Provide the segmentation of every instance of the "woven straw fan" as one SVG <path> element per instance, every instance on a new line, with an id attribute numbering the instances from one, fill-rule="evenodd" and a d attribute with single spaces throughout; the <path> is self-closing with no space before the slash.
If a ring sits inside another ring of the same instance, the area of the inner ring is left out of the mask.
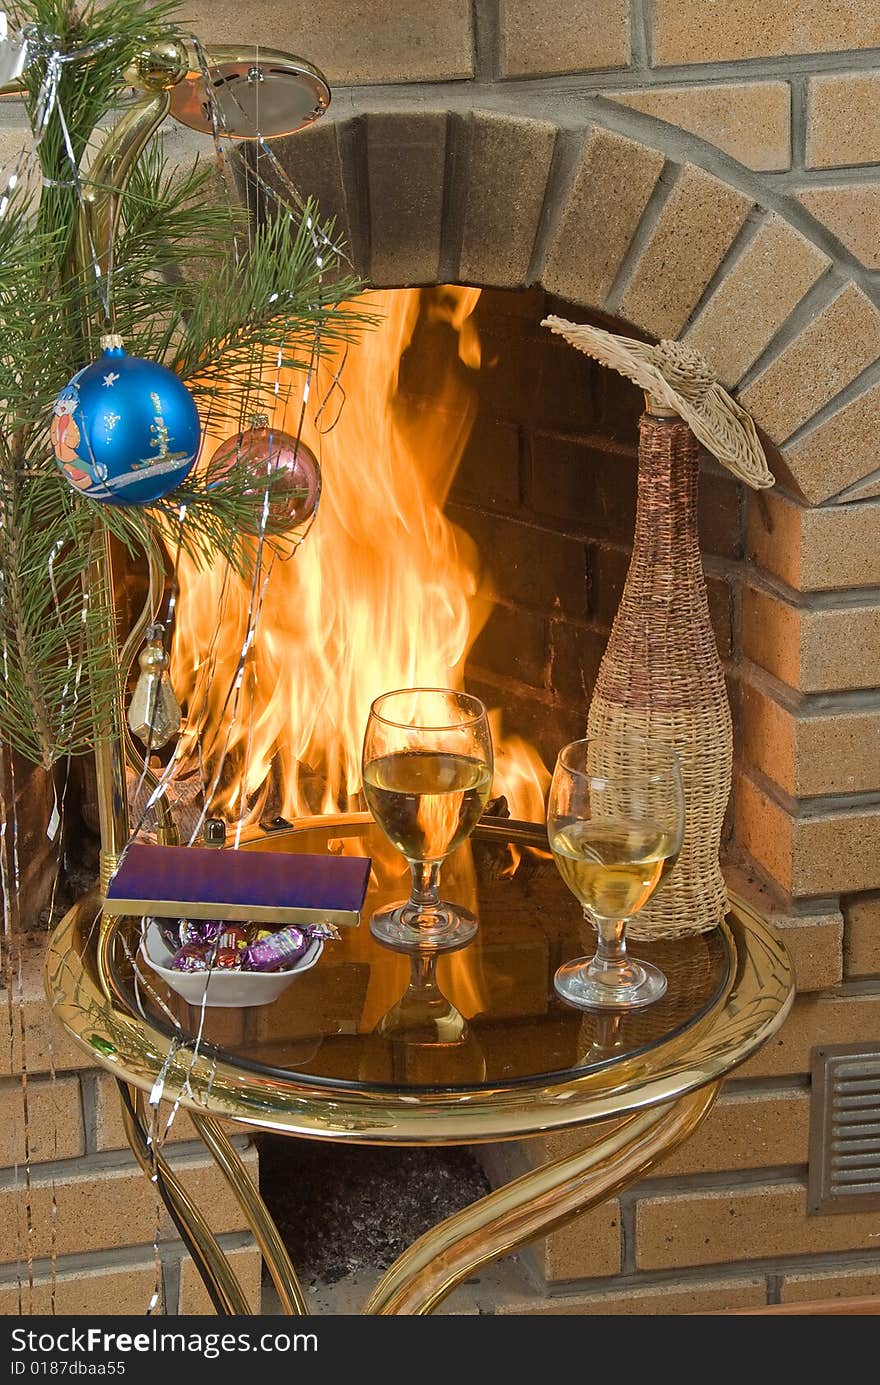
<path id="1" fill-rule="evenodd" d="M 619 607 L 599 672 L 588 712 L 588 735 L 602 737 L 612 762 L 633 752 L 623 741 L 634 736 L 675 748 L 680 758 L 685 793 L 686 827 L 683 846 L 674 870 L 656 896 L 630 923 L 627 933 L 634 938 L 668 938 L 709 931 L 721 922 L 728 906 L 719 860 L 721 833 L 732 781 L 732 724 L 723 671 L 711 625 L 697 531 L 697 493 L 700 443 L 739 479 L 756 489 L 775 483 L 751 418 L 720 385 L 700 352 L 672 340 L 652 345 L 551 316 L 542 323 L 579 349 L 633 381 L 647 393 L 646 412 L 640 420 L 638 501 L 632 558 Z"/>
<path id="2" fill-rule="evenodd" d="M 687 423 L 703 446 L 738 478 L 756 489 L 771 487 L 774 483 L 753 420 L 718 383 L 713 371 L 700 352 L 677 341 L 663 340 L 653 346 L 584 324 L 576 324 L 551 315 L 541 323 L 563 337 L 575 347 L 629 379 Z"/>

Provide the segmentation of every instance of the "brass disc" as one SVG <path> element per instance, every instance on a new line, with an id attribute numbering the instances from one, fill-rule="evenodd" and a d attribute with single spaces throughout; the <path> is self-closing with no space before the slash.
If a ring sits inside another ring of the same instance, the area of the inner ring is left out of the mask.
<path id="1" fill-rule="evenodd" d="M 253 139 L 259 134 L 268 139 L 294 133 L 314 122 L 324 114 L 330 102 L 330 89 L 321 72 L 299 59 L 289 58 L 262 57 L 211 63 L 208 70 L 211 82 L 210 98 L 202 72 L 192 73 L 173 90 L 171 97 L 171 113 L 180 122 L 203 133 L 213 133 L 212 102 L 215 108 L 219 135 L 235 139 Z"/>

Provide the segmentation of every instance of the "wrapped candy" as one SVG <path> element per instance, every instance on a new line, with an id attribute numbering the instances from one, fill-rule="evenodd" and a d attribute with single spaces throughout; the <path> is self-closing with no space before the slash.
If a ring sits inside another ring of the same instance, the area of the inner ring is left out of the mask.
<path id="1" fill-rule="evenodd" d="M 172 952 L 176 952 L 182 942 L 191 940 L 181 938 L 181 931 L 184 921 L 161 918 L 147 918 L 146 925 L 155 925 L 164 943 Z"/>
<path id="2" fill-rule="evenodd" d="M 272 971 L 295 964 L 306 953 L 311 941 L 306 931 L 294 925 L 290 926 L 248 946 L 245 955 L 246 963 L 249 970 L 265 972 Z"/>
<path id="3" fill-rule="evenodd" d="M 207 971 L 211 964 L 210 949 L 196 943 L 182 945 L 175 954 L 171 962 L 171 969 L 183 972 L 196 972 Z"/>
<path id="4" fill-rule="evenodd" d="M 181 945 L 192 943 L 203 945 L 215 942 L 220 934 L 223 926 L 219 921 L 205 920 L 181 919 L 179 923 L 179 941 Z"/>
<path id="5" fill-rule="evenodd" d="M 204 920 L 181 919 L 163 926 L 163 937 L 175 953 L 170 965 L 173 970 L 192 972 L 215 969 L 272 972 L 295 966 L 307 952 L 316 938 L 338 938 L 338 931 L 330 924 L 308 925 L 301 928 L 291 925 L 279 931 L 273 931 L 259 925 L 247 925 Z"/>
<path id="6" fill-rule="evenodd" d="M 245 964 L 248 970 L 265 972 L 288 968 L 300 961 L 316 938 L 339 937 L 337 930 L 330 925 L 318 925 L 301 928 L 291 925 L 249 945 L 245 954 Z"/>
<path id="7" fill-rule="evenodd" d="M 214 962 L 217 967 L 226 970 L 241 969 L 248 944 L 248 935 L 246 927 L 235 925 L 227 925 L 220 934 L 217 942 Z"/>
<path id="8" fill-rule="evenodd" d="M 153 924 L 157 927 L 163 942 L 172 952 L 176 952 L 183 946 L 191 944 L 203 946 L 216 941 L 223 926 L 220 922 L 205 920 L 158 918 L 147 919 L 147 925 Z"/>

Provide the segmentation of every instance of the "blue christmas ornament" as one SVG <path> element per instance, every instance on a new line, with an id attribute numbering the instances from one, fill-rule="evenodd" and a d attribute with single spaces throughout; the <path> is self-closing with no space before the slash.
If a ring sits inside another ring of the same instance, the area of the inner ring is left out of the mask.
<path id="1" fill-rule="evenodd" d="M 58 394 L 53 409 L 50 436 L 57 463 L 70 484 L 91 499 L 117 505 L 151 504 L 175 489 L 189 473 L 198 455 L 201 432 L 197 409 L 189 391 L 174 373 L 155 361 L 125 355 L 120 337 L 114 334 L 102 339 L 103 357 L 79 371 Z"/>

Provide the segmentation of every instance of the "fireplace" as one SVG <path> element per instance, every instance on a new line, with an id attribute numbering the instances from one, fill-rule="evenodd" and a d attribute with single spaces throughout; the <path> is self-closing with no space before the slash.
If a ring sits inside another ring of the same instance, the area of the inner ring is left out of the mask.
<path id="1" fill-rule="evenodd" d="M 765 431 L 778 488 L 749 497 L 707 463 L 699 514 L 715 630 L 728 672 L 739 764 L 726 844 L 729 880 L 774 919 L 795 959 L 799 996 L 779 1039 L 737 1074 L 696 1139 L 623 1199 L 578 1220 L 534 1252 L 536 1284 L 523 1295 L 483 1282 L 493 1312 L 672 1313 L 877 1290 L 875 1213 L 820 1220 L 806 1213 L 811 1050 L 875 1037 L 880 1026 L 880 815 L 878 807 L 878 356 L 875 247 L 864 231 L 880 154 L 870 122 L 853 116 L 876 105 L 877 27 L 851 13 L 812 5 L 792 56 L 788 4 L 765 0 L 761 24 L 741 23 L 744 6 L 609 0 L 584 27 L 581 6 L 562 0 L 536 40 L 528 3 L 415 5 L 375 6 L 352 26 L 348 6 L 298 16 L 296 40 L 285 8 L 253 18 L 253 35 L 227 6 L 211 14 L 218 35 L 296 46 L 325 69 L 335 90 L 330 116 L 283 149 L 284 167 L 348 238 L 357 269 L 376 287 L 475 286 L 484 364 L 465 377 L 479 390 L 474 425 L 443 509 L 476 542 L 499 597 L 473 641 L 463 676 L 504 714 L 504 730 L 545 756 L 583 724 L 587 698 L 625 572 L 634 493 L 635 393 L 536 329 L 545 302 L 574 320 L 601 315 L 651 338 L 680 337 L 701 348 Z M 150 1233 L 132 1231 L 127 1211 L 147 1196 L 129 1166 L 111 1084 L 56 1034 L 43 1002 L 37 942 L 24 964 L 33 1203 L 57 1197 L 59 1229 L 72 1225 L 90 1192 L 94 1235 L 60 1251 L 56 1297 L 62 1311 L 141 1310 L 153 1284 Z M 167 1274 L 185 1312 L 206 1307 L 182 1248 L 166 1238 Z M 560 1139 L 500 1152 L 493 1177 L 564 1149 Z M 258 1256 L 228 1212 L 223 1241 L 257 1280 Z M 183 1120 L 175 1124 L 185 1168 L 204 1178 L 206 1167 Z M 405 393 L 423 398 L 417 338 L 401 376 Z M 21 1047 L 8 1054 L 4 1100 L 20 1100 Z M 36 1302 L 48 1309 L 53 1276 L 47 1258 L 35 1264 Z M 536 412 L 507 415 L 491 391 L 502 387 Z M 10 1259 L 0 1289 L 15 1312 L 20 1273 Z M 3 1164 L 24 1161 L 20 1131 Z M 449 327 L 433 323 L 424 340 L 447 340 Z M 16 133 L 12 106 L 0 134 Z M 186 135 L 169 137 L 187 158 Z"/>
<path id="2" fill-rule="evenodd" d="M 211 808 L 247 837 L 276 831 L 298 815 L 360 806 L 358 758 L 366 710 L 373 696 L 402 681 L 463 682 L 492 708 L 499 763 L 496 810 L 541 819 L 548 775 L 559 746 L 583 733 L 589 699 L 629 562 L 635 512 L 637 427 L 644 400 L 636 388 L 574 351 L 539 325 L 548 312 L 583 317 L 577 306 L 542 291 L 441 286 L 374 291 L 369 296 L 383 321 L 345 365 L 343 414 L 324 406 L 331 428 L 304 434 L 323 462 L 324 494 L 316 526 L 294 558 L 273 568 L 258 627 L 254 686 L 263 698 L 240 707 L 232 728 L 230 763 Z M 329 1148 L 316 1160 L 308 1150 L 262 1135 L 258 1137 L 263 1192 L 289 1237 L 294 1258 L 328 1302 L 343 1303 L 351 1268 L 361 1284 L 442 1210 L 449 1212 L 487 1189 L 500 1164 L 480 1151 L 374 1151 L 357 1157 Z M 182 569 L 173 666 L 183 704 L 194 698 L 192 672 L 219 645 L 214 706 L 223 708 L 243 630 L 244 596 L 221 592 L 222 572 Z M 744 497 L 737 483 L 706 457 L 701 480 L 701 533 L 716 639 L 736 689 L 736 618 L 744 572 Z M 356 1226 L 346 1256 L 321 1252 L 339 1238 L 320 1219 L 328 1178 Z M 394 1218 L 386 1226 L 381 1206 L 388 1186 L 399 1189 Z M 310 1210 L 304 1225 L 290 1201 L 291 1185 Z M 178 820 L 184 834 L 189 824 L 185 774 Z M 209 735 L 225 745 L 225 729 L 218 721 Z M 229 617 L 217 637 L 218 610 Z"/>
<path id="3" fill-rule="evenodd" d="M 627 570 L 635 512 L 637 424 L 643 401 L 637 389 L 561 343 L 539 324 L 547 311 L 577 311 L 540 290 L 477 290 L 450 285 L 369 293 L 381 323 L 352 356 L 342 376 L 345 404 L 316 392 L 330 429 L 304 425 L 304 436 L 322 458 L 325 497 L 313 532 L 293 559 L 274 566 L 264 593 L 250 676 L 234 714 L 226 697 L 246 628 L 247 587 L 224 573 L 181 565 L 172 669 L 178 693 L 190 714 L 208 699 L 206 742 L 227 751 L 211 811 L 248 834 L 309 813 L 361 806 L 358 758 L 371 700 L 394 686 L 466 684 L 492 711 L 497 763 L 495 790 L 516 817 L 542 819 L 548 773 L 562 744 L 583 734 L 590 695 Z M 701 528 L 712 615 L 720 652 L 732 667 L 743 564 L 742 488 L 707 457 L 703 476 Z M 221 767 L 217 751 L 207 755 L 207 780 Z M 177 778 L 185 817 L 187 772 Z"/>

